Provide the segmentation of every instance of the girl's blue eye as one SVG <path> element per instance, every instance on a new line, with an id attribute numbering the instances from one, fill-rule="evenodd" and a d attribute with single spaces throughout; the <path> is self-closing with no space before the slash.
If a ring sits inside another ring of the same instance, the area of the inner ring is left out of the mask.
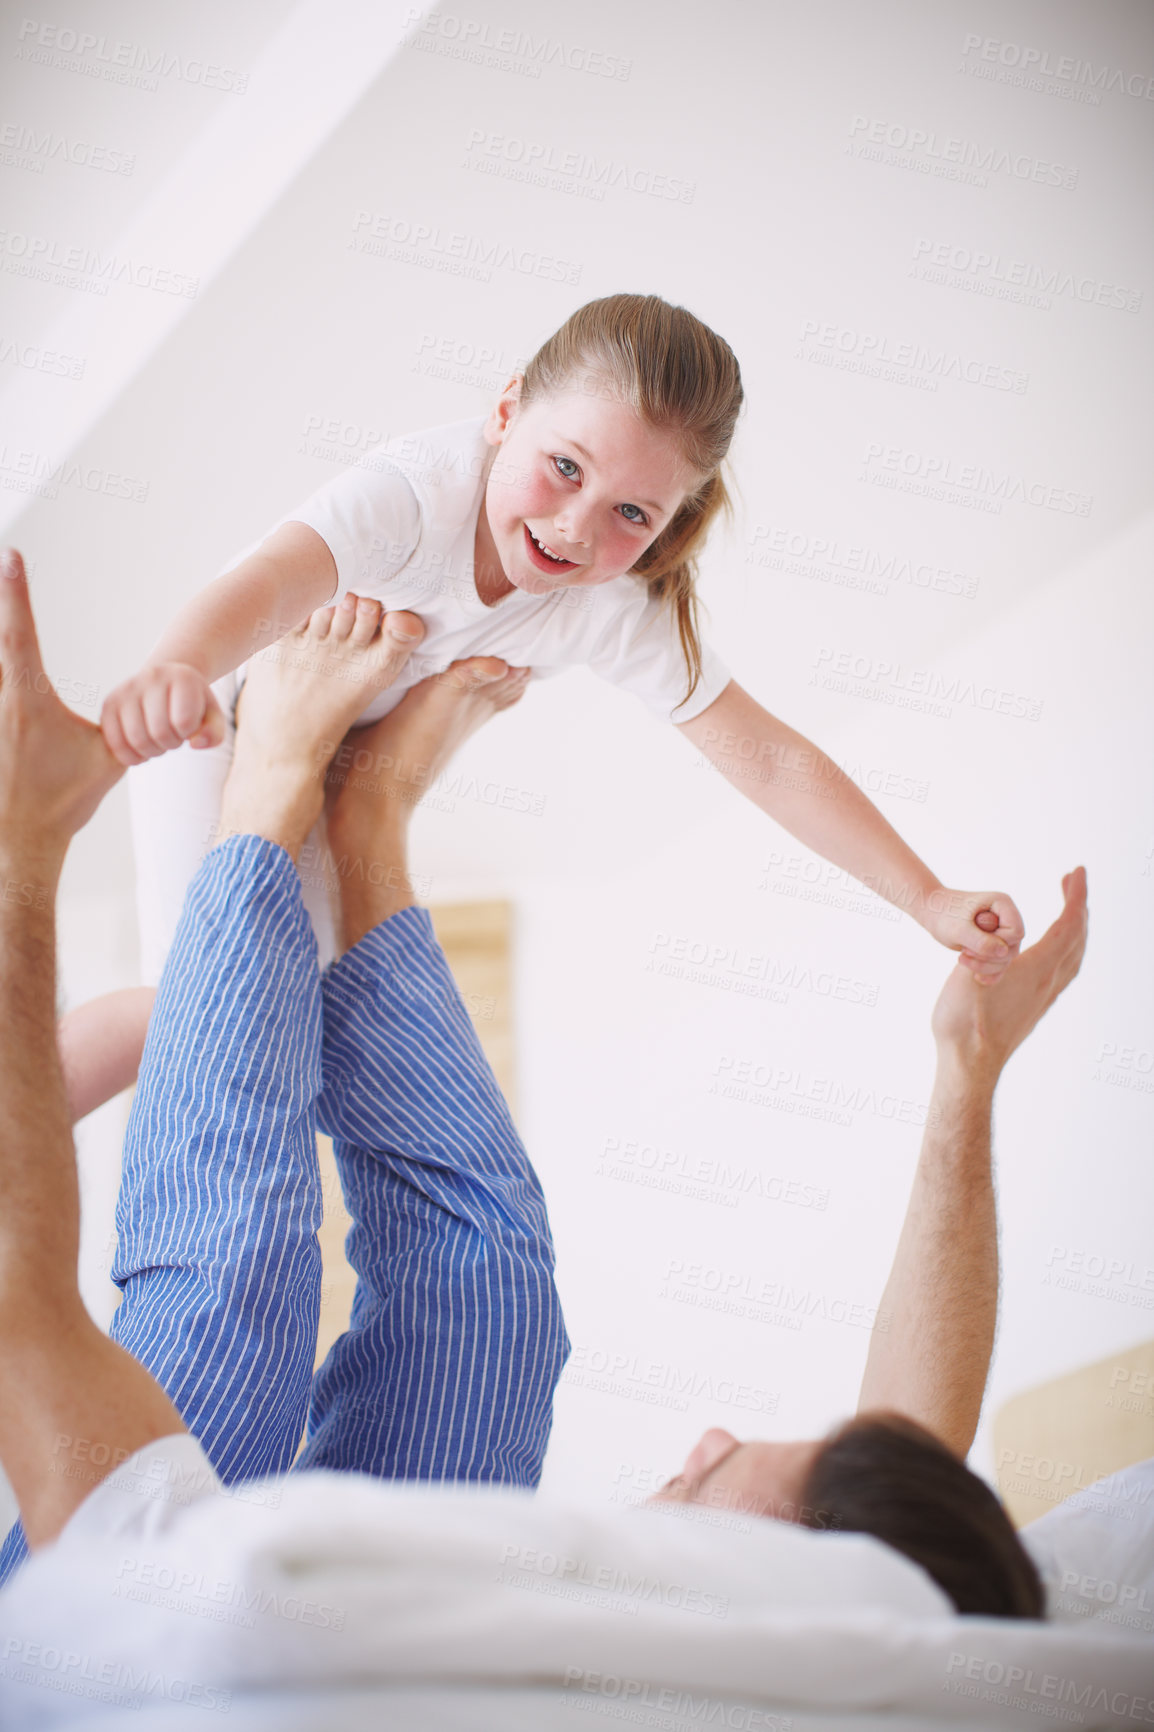
<path id="1" fill-rule="evenodd" d="M 575 479 L 579 474 L 579 466 L 575 461 L 564 456 L 554 456 L 552 460 L 556 469 L 566 479 Z M 642 509 L 632 504 L 623 504 L 620 509 L 626 516 L 626 521 L 636 524 L 646 525 L 648 521 Z M 627 515 L 633 512 L 637 515 Z"/>

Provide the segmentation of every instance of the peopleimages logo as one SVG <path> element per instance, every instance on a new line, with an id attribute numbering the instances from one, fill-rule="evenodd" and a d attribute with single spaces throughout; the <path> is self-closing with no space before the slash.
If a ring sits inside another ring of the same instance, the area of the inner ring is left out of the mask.
<path id="1" fill-rule="evenodd" d="M 1032 79 L 1053 79 L 1057 84 L 1096 92 L 1111 91 L 1142 100 L 1154 100 L 1154 75 L 1124 70 L 1106 63 L 1096 67 L 1092 62 L 1068 55 L 1054 56 L 1050 50 L 975 34 L 966 34 L 963 45 L 963 70 L 974 73 L 984 66 L 1023 75 Z"/>
<path id="2" fill-rule="evenodd" d="M 27 124 L 12 122 L 0 127 L 0 159 L 10 166 L 27 167 L 41 173 L 47 161 L 60 161 L 101 171 L 130 176 L 134 173 L 136 155 L 48 130 L 39 131 Z"/>
<path id="3" fill-rule="evenodd" d="M 1029 153 L 976 142 L 959 137 L 939 134 L 936 130 L 857 115 L 850 125 L 851 153 L 868 159 L 951 178 L 971 178 L 973 184 L 986 186 L 988 175 L 1003 173 L 1017 179 L 1072 190 L 1077 186 L 1080 170 Z"/>
<path id="4" fill-rule="evenodd" d="M 575 1345 L 562 1377 L 562 1383 L 685 1412 L 693 1401 L 730 1405 L 744 1411 L 774 1415 L 780 1399 L 776 1392 L 719 1374 L 593 1346 Z"/>
<path id="5" fill-rule="evenodd" d="M 0 268 L 12 274 L 35 276 L 43 280 L 51 273 L 58 273 L 52 280 L 104 295 L 112 283 L 128 282 L 136 287 L 192 299 L 198 294 L 199 279 L 135 257 L 101 253 L 84 245 L 72 245 L 53 237 L 0 229 Z"/>
<path id="6" fill-rule="evenodd" d="M 632 60 L 544 34 L 535 35 L 511 26 L 499 29 L 486 19 L 470 18 L 440 8 L 423 14 L 419 8 L 410 7 L 402 29 L 415 31 L 405 42 L 406 47 L 444 53 L 478 64 L 540 78 L 544 66 L 622 81 L 628 80 L 632 67 Z"/>
<path id="7" fill-rule="evenodd" d="M 7 363 L 55 376 L 78 380 L 83 377 L 86 365 L 86 358 L 44 348 L 38 344 L 0 334 L 0 363 Z"/>
<path id="8" fill-rule="evenodd" d="M 892 580 L 923 590 L 972 599 L 977 595 L 979 580 L 977 575 L 902 554 L 786 526 L 758 524 L 751 533 L 745 562 L 765 565 L 797 575 L 817 577 L 846 587 L 870 589 L 873 593 L 887 594 Z"/>
<path id="9" fill-rule="evenodd" d="M 957 675 L 949 675 L 934 669 L 913 668 L 887 658 L 831 647 L 818 648 L 809 683 L 878 702 L 935 713 L 947 719 L 959 703 L 988 713 L 1037 721 L 1041 715 L 1044 700 Z"/>
<path id="10" fill-rule="evenodd" d="M 887 334 L 838 325 L 829 321 L 806 319 L 795 350 L 795 357 L 811 360 L 822 354 L 831 361 L 860 363 L 867 376 L 890 377 L 906 373 L 925 376 L 925 384 L 935 390 L 942 379 L 1024 395 L 1030 379 L 1023 371 L 975 357 L 969 357 L 932 343 L 911 339 L 898 339 Z"/>
<path id="11" fill-rule="evenodd" d="M 992 295 L 1000 293 L 1003 299 L 1017 294 L 1064 297 L 1089 304 L 1135 313 L 1140 310 L 1144 291 L 1135 287 L 1120 285 L 1061 266 L 1039 265 L 982 249 L 921 237 L 914 244 L 912 274 L 931 281 L 930 272 L 949 272 Z"/>
<path id="12" fill-rule="evenodd" d="M 156 91 L 158 77 L 169 77 L 224 93 L 243 94 L 247 88 L 249 73 L 163 49 L 25 18 L 20 26 L 16 58 Z"/>
<path id="13" fill-rule="evenodd" d="M 697 183 L 640 164 L 594 156 L 580 149 L 562 147 L 552 141 L 532 140 L 475 127 L 468 136 L 464 166 L 473 170 L 521 178 L 552 189 L 574 192 L 602 201 L 607 190 L 623 190 L 661 199 L 692 203 Z"/>
<path id="14" fill-rule="evenodd" d="M 955 1651 L 951 1653 L 942 1687 L 942 1691 L 1083 1725 L 1132 1721 L 1133 1725 L 1150 1725 L 1151 1699 L 1054 1673 L 978 1654 Z"/>
<path id="15" fill-rule="evenodd" d="M 646 965 L 647 971 L 672 976 L 693 983 L 729 987 L 757 997 L 768 997 L 771 1002 L 789 1003 L 792 990 L 806 991 L 816 995 L 873 1008 L 878 1004 L 878 985 L 798 963 L 786 963 L 772 956 L 747 952 L 739 947 L 662 932 L 655 934 L 649 946 L 650 958 Z"/>
<path id="16" fill-rule="evenodd" d="M 73 459 L 57 460 L 48 455 L 25 449 L 12 449 L 0 443 L 0 486 L 50 500 L 58 497 L 61 486 L 74 486 L 85 492 L 141 503 L 147 503 L 149 488 L 147 480 L 108 470 L 99 465 L 83 464 Z"/>
<path id="17" fill-rule="evenodd" d="M 490 281 L 494 269 L 507 269 L 519 274 L 572 285 L 580 283 L 582 265 L 530 248 L 461 231 L 442 230 L 441 226 L 361 209 L 355 213 L 349 245 L 354 251 L 405 263 L 413 263 L 486 282 Z"/>
<path id="18" fill-rule="evenodd" d="M 911 481 L 934 497 L 934 489 L 947 493 L 951 490 L 985 501 L 987 507 L 999 512 L 1004 503 L 1018 503 L 1088 518 L 1093 508 L 1093 496 L 1058 484 L 1002 470 L 994 470 L 977 463 L 956 461 L 952 455 L 938 452 L 923 452 L 870 440 L 861 457 L 867 473 L 863 478 L 879 485 L 895 485 Z"/>

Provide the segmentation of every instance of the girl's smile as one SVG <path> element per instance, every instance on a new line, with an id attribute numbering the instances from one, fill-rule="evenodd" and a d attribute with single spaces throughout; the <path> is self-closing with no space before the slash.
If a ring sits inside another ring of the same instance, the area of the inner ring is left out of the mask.
<path id="1" fill-rule="evenodd" d="M 555 550 L 544 546 L 525 523 L 524 532 L 530 556 L 539 569 L 545 572 L 560 574 L 575 570 L 580 562 L 571 561 L 557 554 Z"/>

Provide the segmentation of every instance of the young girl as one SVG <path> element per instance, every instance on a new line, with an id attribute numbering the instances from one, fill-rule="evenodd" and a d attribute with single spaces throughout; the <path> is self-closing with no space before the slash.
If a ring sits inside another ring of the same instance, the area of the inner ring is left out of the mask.
<path id="1" fill-rule="evenodd" d="M 128 766 L 159 760 L 131 777 L 146 981 L 156 983 L 188 882 L 213 838 L 244 661 L 315 611 L 354 595 L 421 616 L 426 635 L 401 676 L 368 703 L 358 718 L 364 725 L 388 712 L 413 683 L 465 656 L 494 655 L 541 678 L 581 663 L 633 691 L 680 730 L 731 782 L 801 842 L 905 910 L 983 980 L 996 979 L 1024 936 L 1020 916 L 1008 896 L 946 890 L 853 782 L 818 748 L 769 713 L 737 684 L 697 631 L 695 568 L 713 518 L 731 506 L 721 472 L 743 398 L 738 362 L 726 343 L 690 313 L 656 297 L 620 294 L 580 307 L 508 385 L 490 414 L 425 431 L 329 481 L 184 609 L 141 670 L 107 699 L 101 722 L 112 750 Z M 151 985 L 80 1007 L 61 1028 L 66 1074 L 78 1115 L 127 1085 L 136 1071 L 152 996 Z M 327 899 L 306 876 L 306 893 L 325 960 Z M 353 631 L 354 603 L 346 600 L 340 629 Z"/>

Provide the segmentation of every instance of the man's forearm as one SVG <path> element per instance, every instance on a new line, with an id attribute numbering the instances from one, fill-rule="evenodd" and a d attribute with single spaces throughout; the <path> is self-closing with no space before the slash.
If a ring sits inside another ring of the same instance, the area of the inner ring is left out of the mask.
<path id="1" fill-rule="evenodd" d="M 998 1300 L 997 1222 L 991 1170 L 991 1117 L 994 1077 L 947 1054 L 940 1057 L 908 1210 L 879 1310 L 859 1399 L 859 1412 L 883 1408 L 898 1410 L 927 1427 L 961 1457 L 969 1451 L 979 1419 L 994 1340 Z"/>
<path id="2" fill-rule="evenodd" d="M 0 1050 L 0 1304 L 6 1312 L 15 1300 L 22 1304 L 63 1280 L 75 1289 L 79 1226 L 78 1188 L 74 1153 L 56 1037 L 54 905 L 61 861 L 48 853 L 0 854 L 0 1027 L 5 1031 Z"/>
<path id="3" fill-rule="evenodd" d="M 119 1463 L 146 1443 L 185 1429 L 173 1405 L 148 1372 L 97 1328 L 83 1306 L 77 1283 L 79 1195 L 75 1155 L 56 1040 L 54 906 L 60 861 L 21 854 L 0 865 L 5 884 L 20 884 L 29 901 L 0 901 L 0 1101 L 0 1460 L 16 1496 L 27 1539 L 32 1548 L 53 1539 L 83 1498 Z M 84 1453 L 72 1459 L 67 1450 L 78 1439 L 85 1439 Z"/>

